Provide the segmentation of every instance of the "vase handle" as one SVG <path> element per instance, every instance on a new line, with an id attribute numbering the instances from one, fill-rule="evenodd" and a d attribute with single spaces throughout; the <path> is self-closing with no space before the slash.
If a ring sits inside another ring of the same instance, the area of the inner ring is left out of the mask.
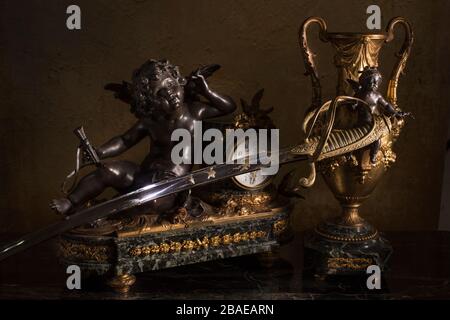
<path id="1" fill-rule="evenodd" d="M 387 35 L 385 42 L 388 43 L 394 39 L 394 32 L 395 26 L 399 23 L 404 27 L 405 33 L 405 38 L 402 46 L 400 50 L 396 55 L 399 58 L 393 69 L 389 80 L 387 93 L 387 97 L 391 104 L 397 109 L 397 90 L 398 82 L 400 74 L 403 74 L 406 63 L 409 56 L 414 39 L 414 35 L 410 24 L 405 18 L 401 17 L 396 17 L 391 19 L 386 29 Z"/>
<path id="2" fill-rule="evenodd" d="M 305 72 L 305 76 L 310 76 L 311 80 L 313 93 L 312 94 L 312 102 L 311 106 L 307 111 L 307 113 L 321 106 L 321 86 L 317 69 L 313 58 L 315 55 L 311 50 L 308 45 L 307 38 L 307 33 L 308 27 L 312 24 L 317 24 L 320 26 L 319 37 L 323 42 L 327 42 L 327 27 L 326 23 L 323 18 L 317 17 L 308 17 L 302 24 L 299 31 L 299 40 L 306 71 Z"/>

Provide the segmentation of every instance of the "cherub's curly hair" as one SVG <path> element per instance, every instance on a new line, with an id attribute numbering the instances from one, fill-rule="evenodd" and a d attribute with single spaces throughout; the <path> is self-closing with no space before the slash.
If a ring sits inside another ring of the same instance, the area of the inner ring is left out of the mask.
<path id="1" fill-rule="evenodd" d="M 135 114 L 138 117 L 145 117 L 151 115 L 154 109 L 154 99 L 153 97 L 154 93 L 150 83 L 152 81 L 156 81 L 171 76 L 181 85 L 186 85 L 186 80 L 180 73 L 178 66 L 173 65 L 167 60 L 154 60 L 152 59 L 147 61 L 140 67 L 133 72 L 132 77 L 132 95 L 131 112 Z"/>
<path id="2" fill-rule="evenodd" d="M 382 79 L 382 75 L 381 74 L 376 67 L 365 66 L 359 78 L 359 82 L 361 85 L 367 81 L 370 78 L 374 76 L 379 76 L 380 80 Z"/>

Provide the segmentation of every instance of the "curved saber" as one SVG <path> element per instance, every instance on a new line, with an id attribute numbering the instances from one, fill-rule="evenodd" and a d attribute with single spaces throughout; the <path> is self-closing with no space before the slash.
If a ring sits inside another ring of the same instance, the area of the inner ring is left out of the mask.
<path id="1" fill-rule="evenodd" d="M 114 214 L 123 213 L 128 213 L 153 200 L 198 186 L 207 184 L 267 167 L 271 166 L 266 151 L 256 155 L 239 159 L 232 164 L 223 164 L 215 165 L 194 171 L 186 175 L 157 182 L 91 207 L 79 211 L 38 231 L 27 235 L 5 246 L 0 249 L 0 261 L 23 250 L 74 228 Z M 374 130 L 375 126 L 356 141 L 347 141 L 345 145 L 336 145 L 325 150 L 321 150 L 319 155 L 315 155 L 318 161 L 355 150 L 363 147 L 378 139 L 380 134 L 386 133 L 389 129 L 389 124 L 379 118 L 375 123 L 379 130 Z M 295 147 L 288 147 L 277 152 L 279 165 L 305 160 L 311 160 L 319 143 L 318 139 L 309 139 L 311 140 Z M 272 152 L 271 158 L 276 154 Z"/>
<path id="2" fill-rule="evenodd" d="M 203 185 L 250 172 L 269 166 L 268 161 L 262 161 L 267 160 L 267 151 L 260 154 L 236 160 L 234 164 L 221 164 L 211 166 L 197 170 L 182 176 L 161 181 L 148 185 L 136 190 L 99 204 L 79 211 L 63 219 L 35 232 L 29 234 L 5 246 L 0 249 L 0 261 L 35 245 L 74 228 L 114 214 L 129 212 L 155 199 Z M 291 151 L 292 148 L 287 148 L 279 151 L 279 164 L 297 161 L 306 160 L 308 156 L 302 155 L 294 155 Z M 246 161 L 251 163 L 245 165 Z"/>

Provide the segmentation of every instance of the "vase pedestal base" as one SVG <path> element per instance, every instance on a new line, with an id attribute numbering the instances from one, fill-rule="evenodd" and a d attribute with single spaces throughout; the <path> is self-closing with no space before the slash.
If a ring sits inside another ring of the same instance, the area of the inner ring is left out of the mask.
<path id="1" fill-rule="evenodd" d="M 393 251 L 392 247 L 387 239 L 367 223 L 361 228 L 353 228 L 331 223 L 333 222 L 325 222 L 313 231 L 306 233 L 304 241 L 305 251 L 305 269 L 312 271 L 316 276 L 321 277 L 329 275 L 359 275 L 366 274 L 367 267 L 371 265 L 378 265 L 382 271 L 387 269 L 389 259 Z"/>

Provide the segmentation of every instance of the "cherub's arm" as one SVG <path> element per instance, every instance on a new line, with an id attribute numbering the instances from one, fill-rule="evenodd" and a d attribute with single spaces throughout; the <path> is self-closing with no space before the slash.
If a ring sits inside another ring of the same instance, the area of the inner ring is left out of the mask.
<path id="1" fill-rule="evenodd" d="M 206 103 L 197 102 L 192 103 L 191 107 L 191 111 L 196 118 L 201 119 L 206 119 L 220 116 L 228 114 L 234 112 L 236 109 L 236 105 L 234 101 L 229 96 L 221 95 L 210 89 L 205 79 L 202 75 L 197 75 L 192 77 L 195 82 L 196 90 L 200 95 L 204 97 L 207 101 Z"/>
<path id="2" fill-rule="evenodd" d="M 135 125 L 123 134 L 119 136 L 113 138 L 98 148 L 96 150 L 100 158 L 103 159 L 117 156 L 121 154 L 138 143 L 140 141 L 146 136 L 146 130 L 144 124 L 139 120 Z"/>
<path id="3" fill-rule="evenodd" d="M 380 95 L 378 99 L 378 103 L 383 107 L 383 113 L 389 116 L 396 115 L 398 115 L 398 113 L 390 103 L 388 102 Z"/>
<path id="4" fill-rule="evenodd" d="M 380 96 L 378 103 L 383 106 L 384 110 L 384 113 L 389 116 L 394 116 L 398 117 L 403 118 L 408 116 L 414 119 L 414 116 L 409 112 L 398 111 L 394 109 L 392 105 L 386 101 L 383 97 Z"/>

